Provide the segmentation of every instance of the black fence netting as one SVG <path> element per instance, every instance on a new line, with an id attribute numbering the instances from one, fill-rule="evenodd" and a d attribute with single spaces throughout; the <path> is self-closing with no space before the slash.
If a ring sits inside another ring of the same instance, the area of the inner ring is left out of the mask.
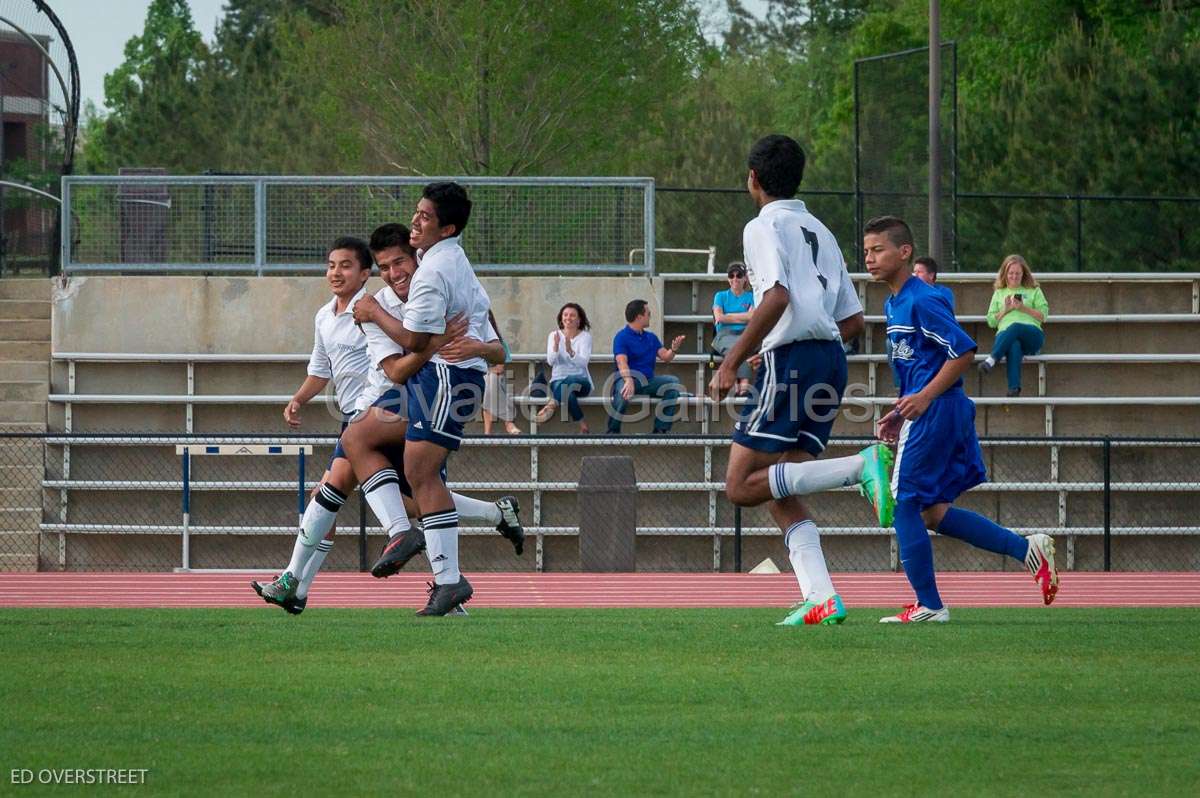
<path id="1" fill-rule="evenodd" d="M 0 571 L 162 571 L 180 568 L 281 570 L 290 557 L 302 508 L 326 467 L 335 441 L 329 436 L 300 437 L 9 433 L 0 438 Z M 489 521 L 464 521 L 461 554 L 467 571 L 745 571 L 756 567 L 790 569 L 779 529 L 765 507 L 735 509 L 723 491 L 729 447 L 726 436 L 471 437 L 449 463 L 449 484 L 454 491 L 491 502 L 509 494 L 517 499 L 529 541 L 521 558 Z M 990 481 L 965 495 L 957 502 L 1025 535 L 1043 531 L 1056 539 L 1059 567 L 1068 570 L 1200 570 L 1200 527 L 1194 515 L 1200 488 L 1192 467 L 1200 440 L 1028 438 L 983 440 Z M 833 571 L 882 571 L 898 569 L 893 535 L 875 524 L 871 508 L 854 487 L 810 496 L 806 505 L 821 529 L 824 551 Z M 368 569 L 385 542 L 385 534 L 356 491 L 338 514 L 334 548 L 325 567 L 335 570 Z M 935 536 L 935 561 L 940 570 L 1013 570 L 1020 564 Z M 867 441 L 835 438 L 826 457 L 857 452 Z M 409 568 L 427 567 L 420 557 Z"/>

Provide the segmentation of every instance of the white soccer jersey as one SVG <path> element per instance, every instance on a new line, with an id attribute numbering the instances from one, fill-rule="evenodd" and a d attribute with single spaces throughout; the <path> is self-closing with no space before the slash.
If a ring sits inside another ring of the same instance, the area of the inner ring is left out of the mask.
<path id="1" fill-rule="evenodd" d="M 789 303 L 780 319 L 763 340 L 760 350 L 765 352 L 795 341 L 806 340 L 839 340 L 838 322 L 861 312 L 862 307 L 846 268 L 842 254 L 832 233 L 798 200 L 776 200 L 766 205 L 744 228 L 743 239 L 747 275 L 752 285 L 756 308 L 761 305 L 763 294 L 777 283 L 789 290 Z"/>
<path id="2" fill-rule="evenodd" d="M 448 318 L 465 313 L 469 326 L 465 335 L 483 341 L 488 341 L 490 299 L 479 282 L 462 248 L 458 236 L 439 242 L 424 252 L 411 284 L 405 312 L 405 326 L 409 331 L 436 334 L 444 333 Z M 482 371 L 487 371 L 487 365 L 483 358 L 472 358 L 450 365 Z M 433 355 L 432 362 L 449 363 L 439 355 Z"/>
<path id="3" fill-rule="evenodd" d="M 368 360 L 366 337 L 353 320 L 352 306 L 366 294 L 365 285 L 350 301 L 343 312 L 336 313 L 336 298 L 320 308 L 315 316 L 314 344 L 307 371 L 308 375 L 333 380 L 338 407 L 344 415 L 353 413 L 358 405 L 358 401 L 366 386 L 371 366 Z"/>
<path id="4" fill-rule="evenodd" d="M 404 355 L 407 351 L 390 337 L 376 323 L 368 322 L 361 326 L 366 339 L 368 359 L 371 366 L 367 387 L 359 399 L 358 409 L 362 410 L 371 406 L 383 393 L 398 386 L 390 380 L 380 366 L 383 360 L 394 355 Z M 386 285 L 374 295 L 381 307 L 393 317 L 403 322 L 405 305 L 390 286 Z"/>

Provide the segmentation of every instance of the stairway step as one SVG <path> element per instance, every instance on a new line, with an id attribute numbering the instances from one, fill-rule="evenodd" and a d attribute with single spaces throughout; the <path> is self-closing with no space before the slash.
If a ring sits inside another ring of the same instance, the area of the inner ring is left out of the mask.
<path id="1" fill-rule="evenodd" d="M 19 422 L 29 424 L 44 424 L 46 417 L 46 403 L 42 401 L 13 401 L 0 403 L 0 422 Z"/>
<path id="2" fill-rule="evenodd" d="M 31 362 L 49 362 L 51 347 L 49 339 L 43 341 L 39 340 L 0 340 L 0 362 L 10 361 Z"/>
<path id="3" fill-rule="evenodd" d="M 39 361 L 23 362 L 0 362 L 0 382 L 41 382 L 48 383 L 50 371 L 48 362 Z"/>
<path id="4" fill-rule="evenodd" d="M 7 341 L 43 341 L 49 343 L 51 336 L 51 323 L 49 318 L 37 319 L 10 319 L 0 318 L 0 340 Z"/>
<path id="5" fill-rule="evenodd" d="M 39 381 L 8 381 L 0 380 L 0 402 L 47 402 L 49 384 Z"/>
<path id="6" fill-rule="evenodd" d="M 50 301 L 52 294 L 52 280 L 48 278 L 5 278 L 0 280 L 0 299 L 12 299 Z"/>
<path id="7" fill-rule="evenodd" d="M 0 299 L 0 319 L 50 319 L 52 304 L 48 301 L 17 299 Z"/>

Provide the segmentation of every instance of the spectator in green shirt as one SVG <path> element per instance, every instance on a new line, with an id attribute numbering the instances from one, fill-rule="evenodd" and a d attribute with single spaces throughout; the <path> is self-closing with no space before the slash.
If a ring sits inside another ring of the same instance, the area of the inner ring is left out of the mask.
<path id="1" fill-rule="evenodd" d="M 1048 304 L 1024 257 L 1014 254 L 1005 258 L 997 274 L 995 288 L 987 315 L 987 324 L 998 331 L 991 353 L 978 367 L 985 375 L 1001 360 L 1007 358 L 1008 397 L 1019 396 L 1021 391 L 1021 363 L 1024 356 L 1039 354 L 1044 343 L 1043 325 L 1048 315 Z"/>

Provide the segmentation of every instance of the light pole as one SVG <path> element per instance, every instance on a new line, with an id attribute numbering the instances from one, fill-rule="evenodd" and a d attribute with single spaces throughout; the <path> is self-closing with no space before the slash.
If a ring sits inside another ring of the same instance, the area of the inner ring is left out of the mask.
<path id="1" fill-rule="evenodd" d="M 940 265 L 943 261 L 942 250 L 941 184 L 942 169 L 940 145 L 941 56 L 940 47 L 940 0 L 929 0 L 929 57 L 928 164 L 929 185 L 928 196 L 928 252 Z"/>

